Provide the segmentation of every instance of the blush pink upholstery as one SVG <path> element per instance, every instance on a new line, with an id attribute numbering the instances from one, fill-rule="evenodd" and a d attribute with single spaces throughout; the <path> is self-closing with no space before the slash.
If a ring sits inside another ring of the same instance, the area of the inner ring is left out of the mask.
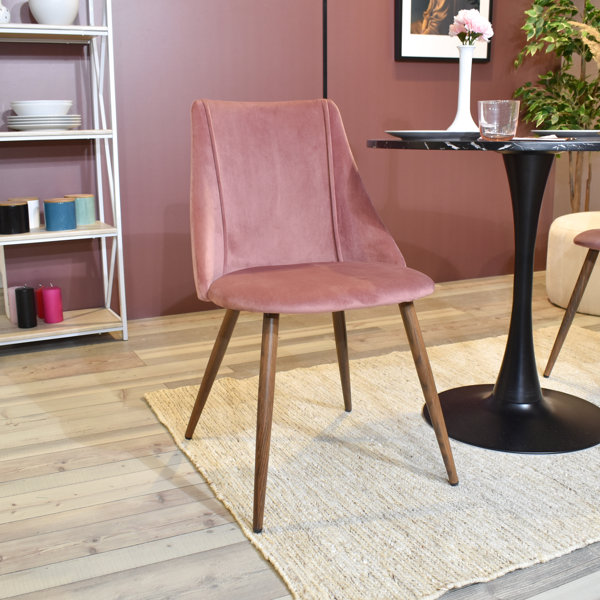
<path id="1" fill-rule="evenodd" d="M 392 264 L 360 262 L 326 262 L 249 268 L 222 276 L 209 289 L 208 298 L 219 306 L 255 312 L 288 313 L 331 312 L 405 302 L 430 294 L 433 290 L 433 283 L 429 278 L 418 271 Z"/>
<path id="2" fill-rule="evenodd" d="M 262 531 L 273 406 L 279 313 L 332 312 L 343 398 L 346 410 L 351 410 L 348 350 L 344 310 L 398 303 L 418 374 L 450 483 L 454 485 L 458 480 L 439 400 L 412 301 L 432 293 L 433 281 L 422 273 L 407 267 L 401 252 L 379 218 L 363 186 L 354 162 L 337 107 L 329 100 L 259 103 L 197 100 L 192 107 L 191 236 L 197 297 L 227 309 L 203 378 L 185 435 L 192 438 L 241 310 L 264 313 L 258 397 L 253 522 L 254 532 Z"/>
<path id="3" fill-rule="evenodd" d="M 191 224 L 196 287 L 199 299 L 211 301 L 222 307 L 259 312 L 321 312 L 373 306 L 417 299 L 433 292 L 433 283 L 427 276 L 408 268 L 396 244 L 379 219 L 364 189 L 349 147 L 337 107 L 329 100 L 279 103 L 242 103 L 218 101 L 196 101 L 192 109 L 193 129 L 192 133 Z"/>

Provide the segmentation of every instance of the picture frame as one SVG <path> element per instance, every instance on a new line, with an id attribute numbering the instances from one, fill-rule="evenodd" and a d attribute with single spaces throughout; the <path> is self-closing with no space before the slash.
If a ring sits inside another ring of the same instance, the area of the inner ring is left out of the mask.
<path id="1" fill-rule="evenodd" d="M 453 22 L 454 16 L 462 9 L 478 9 L 485 18 L 492 23 L 492 0 L 395 0 L 394 27 L 395 31 L 394 40 L 394 56 L 396 61 L 458 61 L 457 45 L 460 43 L 457 37 L 453 37 L 448 34 L 449 25 Z M 423 26 L 423 14 L 431 4 L 447 5 L 448 10 L 443 11 L 446 6 L 441 6 L 443 18 L 432 24 L 433 30 L 425 33 L 417 32 L 418 28 Z M 477 62 L 486 62 L 490 60 L 491 48 L 491 43 L 476 42 L 473 60 Z"/>

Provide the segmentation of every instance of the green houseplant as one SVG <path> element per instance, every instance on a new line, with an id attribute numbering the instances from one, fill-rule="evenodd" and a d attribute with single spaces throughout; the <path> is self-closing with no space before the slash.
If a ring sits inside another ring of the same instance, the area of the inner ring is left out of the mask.
<path id="1" fill-rule="evenodd" d="M 524 119 L 539 129 L 600 129 L 600 77 L 598 73 L 600 62 L 600 11 L 591 0 L 580 1 L 581 9 L 571 0 L 534 0 L 530 9 L 525 11 L 526 19 L 522 28 L 526 34 L 526 43 L 515 61 L 515 66 L 519 67 L 525 58 L 539 52 L 552 53 L 557 57 L 557 68 L 539 75 L 536 82 L 527 82 L 515 91 L 515 96 L 521 98 L 525 110 Z M 592 171 L 589 153 L 569 153 L 570 204 L 573 212 L 589 210 Z M 585 186 L 582 180 L 585 172 Z"/>

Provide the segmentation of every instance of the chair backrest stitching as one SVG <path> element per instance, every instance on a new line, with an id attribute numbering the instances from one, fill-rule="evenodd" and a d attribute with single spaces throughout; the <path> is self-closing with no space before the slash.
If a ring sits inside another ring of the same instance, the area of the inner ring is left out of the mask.
<path id="1" fill-rule="evenodd" d="M 331 127 L 328 100 L 323 99 L 322 104 L 324 115 L 327 152 L 330 195 L 330 204 L 332 216 L 332 225 L 337 258 L 339 262 L 343 262 L 343 257 L 339 233 L 336 196 L 335 189 L 335 183 L 333 163 L 333 155 L 331 135 Z"/>
<path id="2" fill-rule="evenodd" d="M 221 214 L 223 237 L 223 266 L 222 273 L 227 273 L 226 269 L 228 260 L 227 235 L 227 229 L 225 215 L 223 193 L 220 167 L 217 153 L 216 142 L 214 133 L 213 120 L 212 114 L 209 106 L 207 102 L 203 101 L 206 114 L 208 128 L 210 137 L 217 182 L 219 193 L 220 210 Z"/>

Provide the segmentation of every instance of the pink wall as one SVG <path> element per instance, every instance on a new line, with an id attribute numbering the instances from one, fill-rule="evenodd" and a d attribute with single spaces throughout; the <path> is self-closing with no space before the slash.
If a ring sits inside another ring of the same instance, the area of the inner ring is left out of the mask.
<path id="1" fill-rule="evenodd" d="M 366 148 L 365 139 L 383 137 L 385 129 L 446 129 L 456 113 L 458 64 L 445 62 L 394 62 L 393 2 L 373 2 L 369 0 L 329 0 L 329 95 L 340 107 L 355 156 L 367 187 L 383 219 L 391 230 L 410 265 L 425 271 L 437 281 L 452 280 L 512 272 L 513 227 L 509 192 L 503 161 L 498 154 L 478 152 L 437 152 L 376 150 Z M 493 5 L 493 25 L 495 32 L 490 63 L 474 63 L 472 77 L 472 114 L 476 120 L 476 99 L 509 98 L 521 82 L 533 77 L 533 69 L 514 71 L 513 62 L 523 41 L 520 29 L 523 11 L 530 5 L 530 0 L 497 1 Z M 538 242 L 537 267 L 544 268 L 547 232 L 552 212 L 550 193 L 545 201 Z"/>
<path id="2" fill-rule="evenodd" d="M 128 315 L 132 318 L 197 310 L 199 305 L 193 287 L 188 218 L 189 154 L 189 114 L 192 101 L 200 97 L 258 100 L 275 100 L 318 97 L 322 94 L 321 0 L 179 0 L 166 10 L 164 0 L 113 0 L 121 188 Z M 84 90 L 76 83 L 86 70 L 80 46 L 26 45 L 0 45 L 0 113 L 11 114 L 9 101 L 20 98 L 75 98 L 77 111 L 85 115 L 89 108 Z M 0 197 L 35 195 L 43 199 L 88 189 L 92 175 L 86 160 L 80 160 L 82 145 L 70 144 L 40 144 L 0 145 Z M 17 247 L 8 249 L 9 285 L 50 281 L 63 288 L 65 308 L 93 306 L 102 302 L 101 286 L 93 241 L 77 245 L 77 253 L 68 252 L 74 245 Z M 28 8 L 19 0 L 4 0 L 16 21 L 31 22 Z"/>
<path id="3" fill-rule="evenodd" d="M 181 0 L 170 10 L 164 11 L 164 1 L 129 0 L 115 3 L 115 42 L 118 113 L 128 305 L 131 317 L 137 317 L 197 310 L 199 305 L 194 291 L 190 250 L 188 217 L 189 163 L 189 114 L 192 101 L 201 97 L 248 100 L 272 100 L 317 97 L 321 95 L 321 0 L 252 0 Z"/>
<path id="4" fill-rule="evenodd" d="M 191 265 L 188 218 L 189 151 L 189 108 L 194 99 L 202 97 L 249 100 L 271 100 L 319 97 L 322 92 L 321 0 L 178 0 L 167 11 L 163 0 L 113 1 L 121 183 L 128 310 L 130 318 L 197 310 L 201 306 L 195 298 Z M 368 150 L 365 139 L 382 136 L 385 128 L 446 128 L 456 112 L 457 63 L 396 63 L 393 59 L 393 0 L 329 0 L 329 96 L 339 104 L 361 172 L 378 209 L 412 265 L 421 268 L 439 281 L 509 272 L 512 265 L 512 221 L 505 174 L 500 156 L 483 153 L 447 153 Z M 38 149 L 33 146 L 0 147 L 0 195 L 63 195 L 65 188 L 83 189 L 90 177 L 88 160 L 74 160 L 81 148 L 57 144 Z M 85 65 L 74 56 L 49 61 L 52 46 L 43 45 L 37 50 L 20 51 L 16 61 L 0 56 L 0 81 L 9 82 L 0 92 L 0 112 L 7 114 L 10 100 L 25 95 L 33 84 L 39 93 L 60 92 L 77 98 L 83 113 L 88 107 L 76 80 Z M 532 73 L 515 72 L 511 64 L 522 41 L 519 22 L 529 0 L 495 1 L 493 20 L 496 32 L 491 63 L 473 65 L 473 98 L 509 97 L 515 87 Z M 10 277 L 12 284 L 49 274 L 60 285 L 75 281 L 68 303 L 72 306 L 94 305 L 99 293 L 98 267 L 92 247 L 84 246 L 81 254 L 69 256 L 60 249 L 41 259 L 50 249 L 38 249 L 35 268 L 27 255 L 15 250 L 11 256 Z M 544 208 L 537 265 L 543 268 L 543 256 L 552 198 Z"/>

